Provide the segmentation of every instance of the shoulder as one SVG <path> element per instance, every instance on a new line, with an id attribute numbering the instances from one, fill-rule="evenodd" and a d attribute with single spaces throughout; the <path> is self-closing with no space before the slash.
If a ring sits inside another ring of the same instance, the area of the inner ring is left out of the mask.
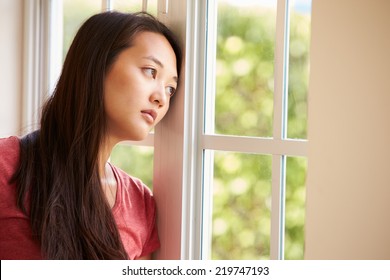
<path id="1" fill-rule="evenodd" d="M 8 173 L 13 173 L 17 167 L 18 162 L 19 164 L 20 152 L 20 140 L 18 137 L 12 136 L 13 137 L 4 138 L 0 138 L 0 170 L 3 174 L 5 173 L 9 175 Z"/>
<path id="2" fill-rule="evenodd" d="M 157 211 L 156 206 L 152 192 L 141 180 L 128 174 L 122 170 L 114 166 L 112 166 L 114 173 L 117 177 L 118 183 L 117 201 L 116 208 L 114 208 L 114 215 L 116 219 L 117 225 L 122 237 L 122 240 L 130 258 L 133 259 L 148 255 L 150 254 L 160 247 L 156 223 L 156 215 Z"/>
<path id="3" fill-rule="evenodd" d="M 131 214 L 140 218 L 146 222 L 151 223 L 154 219 L 156 212 L 156 204 L 151 190 L 139 179 L 128 174 L 119 168 L 112 166 L 114 173 L 117 177 L 118 184 L 117 201 L 116 207 L 115 211 L 123 211 Z"/>
<path id="4" fill-rule="evenodd" d="M 18 137 L 14 136 L 11 136 L 7 138 L 0 138 L 0 148 L 2 156 L 8 154 L 19 152 L 20 146 L 20 140 Z"/>

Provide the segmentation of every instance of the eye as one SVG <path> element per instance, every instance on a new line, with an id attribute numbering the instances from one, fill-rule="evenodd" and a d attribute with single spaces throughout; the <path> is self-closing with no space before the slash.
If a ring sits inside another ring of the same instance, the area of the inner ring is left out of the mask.
<path id="1" fill-rule="evenodd" d="M 148 76 L 154 79 L 155 79 L 157 74 L 157 70 L 153 68 L 147 67 L 145 68 L 143 68 L 143 72 Z"/>
<path id="2" fill-rule="evenodd" d="M 171 86 L 170 86 L 166 87 L 166 89 L 167 95 L 168 93 L 171 98 L 175 93 L 176 91 L 176 88 Z"/>

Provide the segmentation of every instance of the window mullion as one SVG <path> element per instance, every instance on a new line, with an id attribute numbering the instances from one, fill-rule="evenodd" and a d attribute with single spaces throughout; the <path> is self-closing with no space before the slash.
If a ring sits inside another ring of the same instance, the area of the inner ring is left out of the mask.
<path id="1" fill-rule="evenodd" d="M 50 0 L 44 1 L 32 1 L 26 1 L 24 12 L 25 23 L 24 42 L 24 57 L 23 90 L 23 127 L 29 127 L 33 130 L 39 128 L 39 117 L 38 108 L 41 108 L 44 101 L 54 88 L 61 70 L 62 36 L 62 1 L 54 1 Z"/>
<path id="2" fill-rule="evenodd" d="M 142 0 L 142 11 L 147 12 L 148 8 L 148 0 Z"/>
<path id="3" fill-rule="evenodd" d="M 270 138 L 246 137 L 242 136 L 208 135 L 203 135 L 202 140 L 202 147 L 205 149 L 209 149 L 244 153 L 267 154 L 279 155 L 296 156 L 307 156 L 307 141 L 299 139 L 283 139 L 277 140 Z"/>
<path id="4" fill-rule="evenodd" d="M 273 138 L 278 140 L 281 139 L 286 139 L 287 126 L 288 82 L 288 60 L 289 38 L 289 0 L 279 0 L 277 7 L 276 39 L 275 44 L 275 67 L 274 78 L 275 84 L 274 89 L 274 121 Z"/>
<path id="5" fill-rule="evenodd" d="M 204 62 L 205 66 L 203 75 L 205 80 L 205 86 L 202 103 L 203 109 L 199 112 L 203 112 L 203 116 L 202 125 L 203 123 L 200 145 L 202 145 L 202 149 L 205 149 L 204 143 L 204 139 L 209 134 L 213 135 L 215 131 L 215 107 L 216 85 L 216 74 L 215 76 L 216 62 L 217 34 L 217 1 L 205 1 L 204 5 L 206 10 L 205 13 L 205 23 L 207 23 L 207 28 L 202 35 L 206 39 L 205 50 L 206 50 Z M 201 259 L 209 259 L 211 256 L 212 230 L 213 202 L 214 161 L 214 150 L 204 150 L 203 156 L 202 191 L 202 215 L 203 219 L 202 226 L 202 250 Z"/>
<path id="6" fill-rule="evenodd" d="M 186 214 L 183 209 L 187 207 L 186 193 L 193 187 L 185 185 L 192 178 L 192 174 L 187 175 L 187 163 L 191 157 L 187 155 L 187 144 L 188 138 L 192 136 L 191 131 L 192 128 L 187 126 L 189 114 L 185 109 L 187 104 L 190 100 L 191 94 L 187 89 L 188 85 L 186 79 L 182 78 L 187 75 L 188 61 L 186 67 L 181 73 L 178 91 L 171 103 L 169 112 L 161 122 L 155 127 L 154 142 L 154 165 L 153 190 L 159 214 L 158 223 L 159 235 L 161 243 L 161 248 L 157 254 L 157 259 L 178 259 L 183 258 L 183 232 L 182 227 L 186 221 Z M 187 1 L 171 0 L 169 4 L 168 14 L 162 15 L 160 9 L 158 12 L 158 18 L 166 23 L 181 39 L 185 40 L 188 30 L 186 17 L 187 13 Z M 183 42 L 188 46 L 188 42 Z M 189 55 L 185 53 L 187 59 Z"/>
<path id="7" fill-rule="evenodd" d="M 36 129 L 38 126 L 38 117 L 36 109 L 40 107 L 39 98 L 39 63 L 39 51 L 40 47 L 38 38 L 41 31 L 40 25 L 38 20 L 40 16 L 40 6 L 38 1 L 29 1 L 25 3 L 24 14 L 25 23 L 24 34 L 24 54 L 23 97 L 23 121 L 22 126 L 25 127 L 32 124 L 32 129 Z"/>
<path id="8" fill-rule="evenodd" d="M 103 12 L 108 11 L 114 10 L 113 9 L 113 0 L 102 0 L 102 10 Z"/>
<path id="9" fill-rule="evenodd" d="M 204 198 L 202 183 L 204 164 L 209 165 L 203 161 L 204 151 L 200 145 L 202 136 L 204 119 L 203 111 L 204 111 L 205 72 L 206 51 L 205 47 L 206 17 L 205 19 L 206 0 L 201 1 L 194 1 L 188 4 L 186 23 L 187 24 L 186 35 L 186 53 L 185 78 L 186 82 L 185 93 L 186 98 L 184 103 L 185 113 L 184 154 L 183 179 L 183 202 L 181 259 L 201 259 L 205 251 L 202 250 L 204 242 L 207 242 L 207 236 L 202 235 L 202 227 L 209 222 L 203 218 L 207 214 L 203 206 L 210 205 L 202 199 Z"/>
<path id="10" fill-rule="evenodd" d="M 47 52 L 49 55 L 47 65 L 48 63 L 48 74 L 49 94 L 52 93 L 55 88 L 57 82 L 61 73 L 62 65 L 63 39 L 63 0 L 50 0 L 50 4 L 47 12 L 49 21 L 48 24 L 48 41 L 49 51 Z"/>
<path id="11" fill-rule="evenodd" d="M 275 53 L 275 72 L 274 77 L 275 81 L 274 102 L 274 127 L 273 134 L 275 140 L 282 140 L 286 139 L 287 108 L 288 68 L 288 53 L 289 23 L 288 19 L 289 9 L 289 0 L 279 0 L 277 6 L 276 38 Z M 272 194 L 271 227 L 271 259 L 283 259 L 284 229 L 284 216 L 285 200 L 284 196 L 285 190 L 285 176 L 286 166 L 285 162 L 286 158 L 285 155 L 273 155 L 272 183 Z"/>

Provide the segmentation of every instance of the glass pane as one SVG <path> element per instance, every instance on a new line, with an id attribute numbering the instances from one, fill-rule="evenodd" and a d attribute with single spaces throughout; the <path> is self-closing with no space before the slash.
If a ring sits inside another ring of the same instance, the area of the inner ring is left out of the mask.
<path id="1" fill-rule="evenodd" d="M 271 178 L 272 156 L 247 154 L 228 152 L 215 152 L 214 159 L 213 211 L 211 257 L 213 259 L 231 260 L 246 259 L 270 259 L 270 254 L 271 200 Z"/>
<path id="2" fill-rule="evenodd" d="M 117 167 L 121 168 L 123 170 L 127 173 L 142 180 L 148 187 L 152 189 L 153 177 L 153 158 L 154 148 L 145 146 L 133 146 L 126 144 L 117 144 L 113 150 L 111 155 L 110 162 Z"/>
<path id="3" fill-rule="evenodd" d="M 142 10 L 142 0 L 114 0 L 114 4 L 113 6 L 114 10 L 115 10 L 123 12 L 138 12 Z M 147 12 L 155 16 L 157 16 L 157 0 L 148 0 L 147 3 Z"/>
<path id="4" fill-rule="evenodd" d="M 287 170 L 286 175 L 286 196 L 285 219 L 285 251 L 284 255 L 285 259 L 304 259 L 304 234 L 305 214 L 306 188 L 307 160 L 306 158 L 288 157 L 286 166 Z"/>
<path id="5" fill-rule="evenodd" d="M 273 109 L 274 64 L 275 29 L 276 21 L 276 0 L 263 1 L 219 0 L 218 5 L 216 64 L 216 89 L 215 112 L 215 133 L 219 134 L 268 137 L 272 137 Z"/>
<path id="6" fill-rule="evenodd" d="M 307 138 L 307 101 L 308 91 L 309 69 L 309 54 L 310 36 L 311 14 L 311 0 L 296 0 L 294 1 L 290 1 L 290 32 L 289 55 L 289 75 L 288 98 L 288 118 L 287 137 L 305 139 Z"/>
<path id="7" fill-rule="evenodd" d="M 63 48 L 63 59 L 64 59 L 72 41 L 75 35 L 79 28 L 85 20 L 94 14 L 101 12 L 102 6 L 102 0 L 85 0 L 81 1 L 77 0 L 63 0 L 64 29 Z"/>

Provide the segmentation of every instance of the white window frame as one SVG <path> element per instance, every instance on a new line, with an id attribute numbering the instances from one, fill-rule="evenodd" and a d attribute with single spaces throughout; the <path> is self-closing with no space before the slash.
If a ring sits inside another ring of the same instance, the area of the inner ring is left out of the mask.
<path id="1" fill-rule="evenodd" d="M 62 64 L 61 56 L 62 50 L 62 29 L 63 24 L 62 9 L 62 0 L 31 0 L 29 1 L 24 1 L 24 35 L 23 58 L 23 86 L 22 90 L 23 94 L 22 109 L 22 128 L 30 131 L 39 128 L 39 110 L 47 96 L 53 91 L 61 70 Z"/>
<path id="2" fill-rule="evenodd" d="M 157 255 L 158 259 L 208 259 L 211 231 L 211 220 L 210 216 L 212 197 L 210 192 L 206 193 L 204 185 L 213 183 L 213 152 L 204 153 L 205 150 L 218 150 L 272 155 L 271 259 L 283 259 L 284 249 L 284 216 L 285 184 L 286 156 L 307 156 L 307 140 L 286 139 L 288 70 L 288 30 L 289 0 L 279 0 L 277 6 L 274 87 L 274 117 L 273 138 L 248 137 L 212 135 L 213 127 L 204 127 L 204 101 L 213 102 L 214 98 L 210 93 L 215 88 L 213 79 L 206 79 L 206 66 L 209 77 L 213 77 L 213 65 L 206 64 L 206 56 L 215 57 L 215 41 L 206 45 L 206 23 L 208 32 L 215 32 L 216 7 L 213 0 L 158 0 L 158 18 L 172 28 L 182 41 L 184 53 L 184 62 L 180 80 L 181 85 L 171 104 L 170 112 L 155 129 L 155 133 L 150 135 L 143 142 L 130 142 L 135 145 L 154 146 L 154 180 L 153 187 L 158 209 L 158 221 L 159 233 L 162 246 Z M 37 108 L 40 108 L 43 100 L 42 92 L 51 92 L 61 69 L 62 33 L 62 0 L 32 0 L 25 2 L 25 14 L 26 22 L 24 62 L 24 124 L 38 123 Z M 102 10 L 112 10 L 114 0 L 102 0 Z M 214 118 L 213 106 L 208 106 L 207 118 Z M 147 0 L 143 0 L 143 9 L 147 11 Z M 56 33 L 58 37 L 48 36 Z M 54 27 L 59 29 L 53 32 Z M 214 37 L 209 35 L 209 40 Z"/>
<path id="3" fill-rule="evenodd" d="M 278 0 L 277 5 L 274 87 L 274 107 L 273 138 L 230 136 L 213 134 L 214 129 L 212 124 L 205 128 L 205 118 L 214 120 L 214 106 L 208 106 L 204 108 L 206 98 L 208 104 L 214 103 L 215 81 L 205 77 L 214 77 L 215 64 L 207 63 L 206 57 L 215 57 L 216 9 L 216 1 L 199 0 L 189 2 L 186 19 L 187 31 L 186 37 L 185 98 L 185 123 L 184 134 L 185 146 L 183 158 L 183 193 L 181 259 L 208 259 L 211 232 L 212 196 L 211 189 L 213 177 L 213 153 L 208 152 L 203 156 L 205 150 L 217 150 L 272 155 L 272 198 L 271 221 L 271 259 L 284 259 L 284 241 L 285 227 L 284 222 L 285 198 L 286 160 L 287 156 L 307 157 L 307 140 L 287 139 L 288 70 L 289 14 L 289 0 Z M 169 124 L 174 126 L 175 119 L 169 120 Z M 209 35 L 206 43 L 206 23 Z M 169 160 L 169 154 L 165 154 L 164 158 Z"/>

